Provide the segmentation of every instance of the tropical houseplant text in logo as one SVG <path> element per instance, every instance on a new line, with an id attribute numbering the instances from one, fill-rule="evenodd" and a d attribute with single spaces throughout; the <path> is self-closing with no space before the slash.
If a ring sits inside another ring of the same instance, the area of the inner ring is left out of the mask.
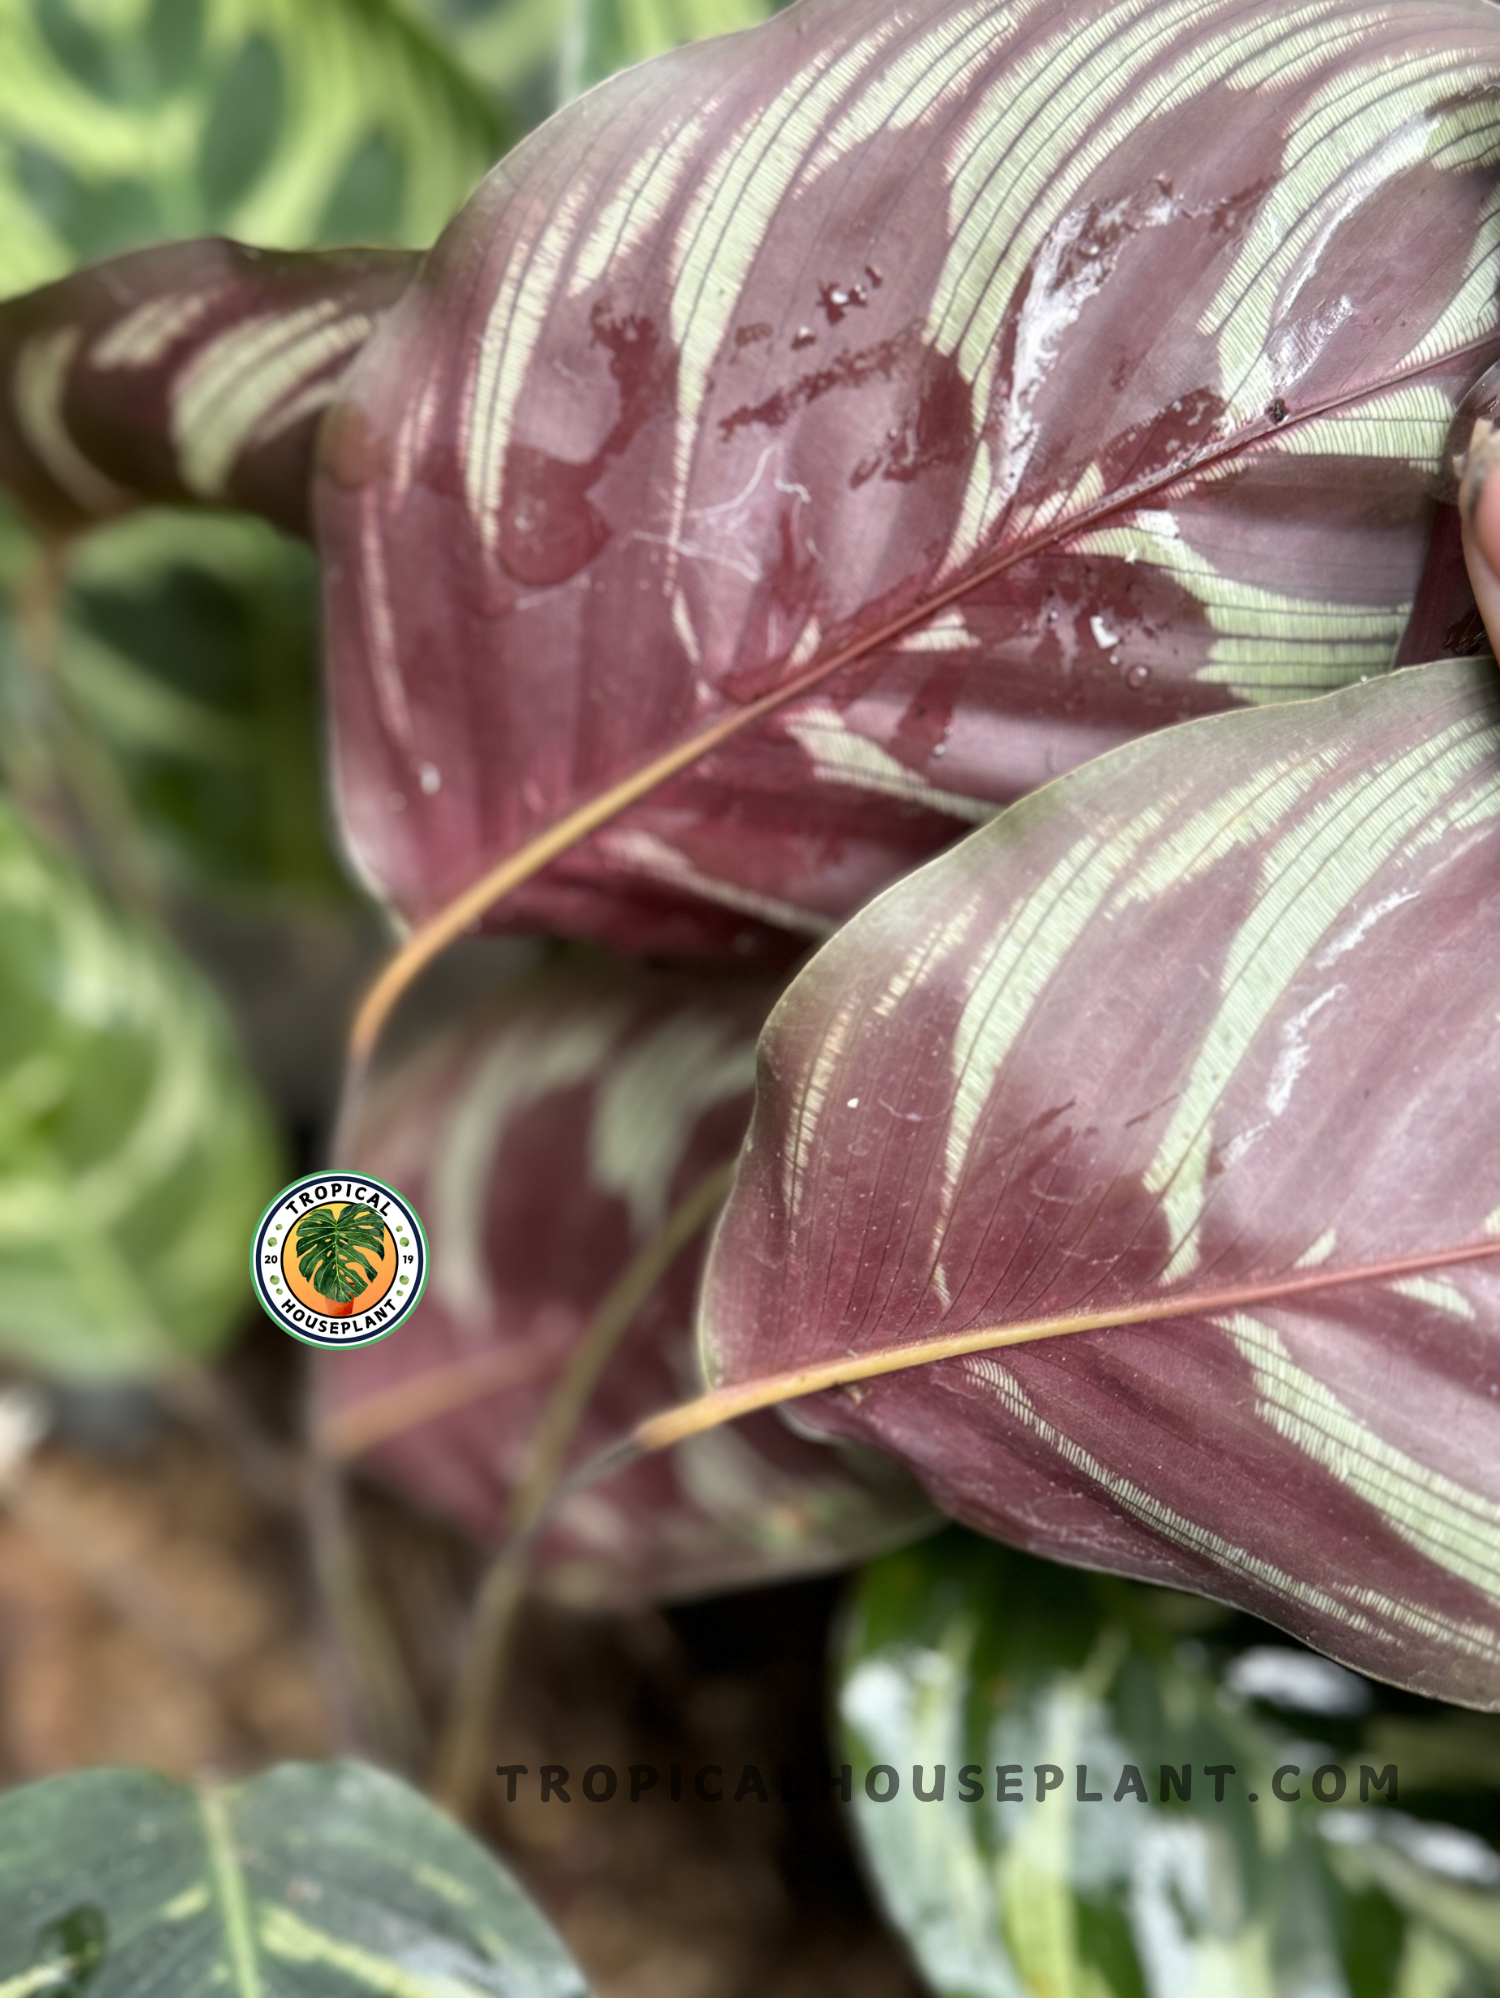
<path id="1" fill-rule="evenodd" d="M 253 1239 L 250 1268 L 257 1295 L 268 1315 L 294 1338 L 327 1347 L 366 1345 L 391 1333 L 413 1310 L 426 1283 L 428 1247 L 417 1213 L 397 1191 L 368 1176 L 309 1175 L 285 1187 L 264 1212 Z"/>

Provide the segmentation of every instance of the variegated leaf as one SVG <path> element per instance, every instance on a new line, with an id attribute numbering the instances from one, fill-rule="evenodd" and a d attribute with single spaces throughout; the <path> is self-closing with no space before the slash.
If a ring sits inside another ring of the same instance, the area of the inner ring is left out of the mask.
<path id="1" fill-rule="evenodd" d="M 46 555 L 20 527 L 0 520 L 0 593 L 20 611 L 0 610 L 0 768 L 22 796 L 72 791 L 78 817 L 116 873 L 218 896 L 277 893 L 327 904 L 349 899 L 328 839 L 317 731 L 317 575 L 312 553 L 250 519 L 152 509 L 97 529 L 72 546 L 49 651 L 24 616 Z M 85 735 L 96 756 L 82 761 L 77 738 Z"/>
<path id="2" fill-rule="evenodd" d="M 308 530 L 312 454 L 317 428 L 357 353 L 410 280 L 417 259 L 394 251 L 278 253 L 210 239 L 133 253 L 82 271 L 0 308 L 0 478 L 39 520 L 65 526 L 112 515 L 143 500 L 186 501 L 246 508 L 298 533 Z"/>
<path id="3" fill-rule="evenodd" d="M 396 1339 L 318 1358 L 323 1431 L 330 1445 L 488 1541 L 499 1541 L 549 1395 L 611 1287 L 703 1178 L 733 1158 L 748 1116 L 756 1034 L 771 999 L 767 990 L 637 976 L 545 975 L 521 985 L 428 1047 L 376 1091 L 348 1145 L 359 1166 L 402 1188 L 425 1218 L 434 1273 L 420 1307 Z M 913 1485 L 884 1459 L 803 1440 L 769 1412 L 636 1465 L 569 1502 L 539 1545 L 538 1584 L 552 1595 L 591 1606 L 686 1595 L 832 1566 L 926 1528 L 932 1512 Z M 641 1309 L 590 1398 L 566 1457 L 570 1469 L 616 1442 L 641 1416 L 693 1388 L 692 1303 L 704 1247 L 701 1237 L 676 1259 Z"/>
<path id="4" fill-rule="evenodd" d="M 584 1981 L 556 1934 L 507 1869 L 411 1788 L 367 1765 L 288 1763 L 247 1782 L 181 1784 L 145 1770 L 115 1768 L 72 1773 L 12 1790 L 0 1803 L 0 1992 L 22 1996 L 94 1992 L 123 1996 L 372 1996 L 578 1994 Z"/>
<path id="5" fill-rule="evenodd" d="M 768 0 L 415 0 L 415 7 L 502 110 L 530 124 L 610 74 L 682 44 L 755 25 L 776 9 Z"/>
<path id="6" fill-rule="evenodd" d="M 559 95 L 566 102 L 614 73 L 692 41 L 742 30 L 762 22 L 777 9 L 772 0 L 572 0 L 560 51 Z"/>
<path id="7" fill-rule="evenodd" d="M 757 950 L 775 927 L 817 932 L 996 805 L 1140 731 L 1235 704 L 1269 702 L 1354 682 L 1392 665 L 1419 581 L 1437 464 L 1456 404 L 1498 351 L 1500 23 L 1482 0 L 1311 0 L 1290 10 L 1269 0 L 927 0 L 892 14 L 859 0 L 810 0 L 739 38 L 685 47 L 604 84 L 515 149 L 447 233 L 411 293 L 366 349 L 323 436 L 320 536 L 328 559 L 339 802 L 356 863 L 407 916 L 424 916 L 570 808 L 645 768 L 660 751 L 820 673 L 817 688 L 729 739 L 524 888 L 506 915 L 653 948 Z"/>
<path id="8" fill-rule="evenodd" d="M 85 881 L 28 835 L 8 808 L 0 808 L 0 1351 L 47 1374 L 85 1379 L 159 1373 L 220 1346 L 249 1300 L 244 1251 L 258 1210 L 277 1186 L 278 1168 L 266 1114 L 212 993 L 166 943 L 107 909 Z"/>
<path id="9" fill-rule="evenodd" d="M 880 1445 L 911 1465 L 946 1510 L 1030 1550 L 1204 1592 L 1247 1607 L 1366 1672 L 1470 1706 L 1500 1707 L 1500 1260 L 1443 1264 L 1445 1249 L 1500 1239 L 1500 979 L 1500 688 L 1488 660 L 1422 667 L 1310 704 L 1219 718 L 1120 750 L 1047 788 L 877 900 L 824 949 L 788 991 L 766 1028 L 749 1149 L 706 1276 L 701 1335 L 709 1380 L 725 1384 L 965 1330 L 1114 1310 L 1144 1320 L 899 1372 L 799 1406 L 826 1431 Z M 1434 1268 L 1262 1302 L 1257 1289 L 1409 1257 Z M 1153 1307 L 1239 1288 L 1238 1306 L 1153 1322 Z"/>
<path id="10" fill-rule="evenodd" d="M 1294 1995 L 1482 1992 L 1500 1973 L 1500 1853 L 1452 1816 L 1485 1824 L 1472 1773 L 1432 1784 L 1434 1758 L 1455 1718 L 1395 1696 L 1379 1714 L 1380 1689 L 1216 1606 L 1041 1563 L 956 1532 L 873 1564 L 860 1579 L 842 1662 L 840 1711 L 856 1771 L 884 1762 L 900 1788 L 881 1804 L 890 1776 L 854 1796 L 854 1822 L 885 1907 L 908 1941 L 931 1991 L 942 1994 Z M 1469 1736 L 1495 1757 L 1500 1721 L 1469 1717 Z M 1392 1724 L 1403 1732 L 1399 1762 L 1388 1750 Z"/>
<path id="11" fill-rule="evenodd" d="M 169 0 L 123 9 L 82 8 L 76 0 L 16 0 L 0 23 L 0 294 L 62 275 L 79 260 L 218 229 L 288 252 L 316 242 L 427 244 L 500 149 L 504 125 L 456 63 L 389 1 Z M 181 498 L 247 507 L 295 529 L 306 527 L 309 448 L 316 422 L 375 318 L 403 288 L 412 259 L 348 251 L 319 264 L 206 240 L 113 262 L 0 312 L 0 477 L 42 514 L 67 524 L 114 511 L 131 498 Z"/>
<path id="12" fill-rule="evenodd" d="M 0 13 L 0 296 L 41 284 L 86 261 L 173 237 L 222 232 L 286 250 L 319 243 L 389 243 L 425 247 L 504 145 L 508 131 L 458 64 L 392 0 L 139 0 L 105 7 L 86 0 L 10 0 Z"/>

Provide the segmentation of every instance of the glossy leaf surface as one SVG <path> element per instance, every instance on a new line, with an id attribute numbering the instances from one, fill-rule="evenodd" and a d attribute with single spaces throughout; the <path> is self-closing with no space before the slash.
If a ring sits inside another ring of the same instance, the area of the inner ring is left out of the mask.
<path id="1" fill-rule="evenodd" d="M 432 1277 L 421 1303 L 396 1339 L 317 1357 L 326 1435 L 399 1488 L 491 1542 L 500 1539 L 547 1400 L 612 1286 L 702 1180 L 734 1157 L 748 1116 L 756 1034 L 771 998 L 768 989 L 635 976 L 619 969 L 528 980 L 428 1047 L 379 1087 L 349 1142 L 349 1157 L 411 1198 L 429 1235 Z M 562 1510 L 538 1549 L 539 1584 L 551 1594 L 590 1605 L 686 1595 L 835 1565 L 927 1527 L 932 1513 L 908 1479 L 873 1454 L 846 1455 L 797 1436 L 769 1412 L 632 1466 L 580 1494 Z M 617 1442 L 637 1419 L 693 1387 L 692 1303 L 705 1243 L 701 1234 L 674 1262 L 644 1304 L 589 1399 L 566 1456 L 569 1470 Z"/>
<path id="2" fill-rule="evenodd" d="M 1067 1571 L 953 1533 L 873 1565 L 862 1577 L 842 1666 L 840 1709 L 856 1772 L 885 1763 L 900 1785 L 885 1804 L 856 1789 L 855 1823 L 883 1899 L 934 1991 L 945 1994 L 1312 1995 L 1486 1992 L 1500 1971 L 1500 1854 L 1469 1828 L 1430 1823 L 1463 1799 L 1434 1792 L 1424 1745 L 1442 1740 L 1442 1715 L 1402 1716 L 1404 1761 L 1386 1755 L 1391 1718 L 1372 1713 L 1379 1691 L 1358 1677 L 1199 1600 Z M 1498 1727 L 1484 1723 L 1492 1755 Z"/>
<path id="3" fill-rule="evenodd" d="M 1034 0 L 1017 7 L 929 0 L 896 16 L 852 0 L 817 0 L 735 38 L 680 49 L 602 85 L 514 150 L 448 231 L 410 293 L 365 350 L 323 435 L 318 537 L 328 557 L 339 804 L 357 865 L 408 917 L 430 913 L 504 854 L 692 733 L 829 662 L 848 662 L 800 700 L 673 779 L 519 893 L 504 917 L 607 936 L 632 948 L 755 952 L 772 926 L 817 933 L 971 821 L 1108 746 L 1189 715 L 1320 691 L 1392 664 L 1422 568 L 1433 478 L 1456 402 L 1496 355 L 1500 25 L 1480 0 L 1284 7 L 1236 0 Z"/>
<path id="4" fill-rule="evenodd" d="M 375 1769 L 353 1763 L 284 1764 L 249 1783 L 188 1785 L 123 1767 L 75 1773 L 12 1790 L 0 1803 L 0 1977 L 17 1994 L 92 1992 L 120 1995 L 569 1995 L 583 1992 L 583 1981 L 550 1926 L 499 1862 L 413 1790 Z"/>
<path id="5" fill-rule="evenodd" d="M 0 810 L 0 1291 L 0 1350 L 43 1373 L 80 1378 L 153 1374 L 218 1347 L 248 1303 L 244 1251 L 258 1211 L 278 1183 L 278 1166 L 265 1112 L 214 996 L 190 966 L 160 938 L 110 911 L 75 870 L 42 848 L 7 808 Z"/>
<path id="6" fill-rule="evenodd" d="M 1442 1266 L 1440 1252 L 1500 1234 L 1500 1139 L 1492 1113 L 1500 1059 L 1500 688 L 1488 660 L 1417 668 L 1312 704 L 1215 719 L 1122 749 L 1038 793 L 862 911 L 794 982 L 765 1029 L 752 1138 L 706 1276 L 701 1336 L 709 1381 L 731 1382 L 970 1328 L 1129 1308 L 1428 1253 L 1435 1269 L 1239 1309 L 1076 1334 L 882 1377 L 799 1405 L 816 1425 L 890 1449 L 962 1520 L 1036 1552 L 1200 1591 L 1249 1608 L 1362 1670 L 1453 1701 L 1500 1708 L 1500 1263 Z"/>

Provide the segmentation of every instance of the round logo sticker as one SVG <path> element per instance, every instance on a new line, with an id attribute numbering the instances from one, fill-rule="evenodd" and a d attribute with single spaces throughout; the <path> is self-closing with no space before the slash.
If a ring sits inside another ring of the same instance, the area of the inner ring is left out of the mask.
<path id="1" fill-rule="evenodd" d="M 408 1317 L 421 1296 L 427 1277 L 428 1247 L 416 1210 L 395 1190 L 369 1176 L 350 1176 L 306 1175 L 283 1189 L 263 1213 L 252 1243 L 251 1272 L 257 1296 L 269 1316 L 293 1338 L 324 1347 L 355 1347 L 383 1339 Z"/>

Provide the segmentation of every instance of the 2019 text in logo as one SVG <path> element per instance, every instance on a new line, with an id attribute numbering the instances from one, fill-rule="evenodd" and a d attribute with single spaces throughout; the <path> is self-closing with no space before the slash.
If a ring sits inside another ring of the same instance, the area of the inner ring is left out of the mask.
<path id="1" fill-rule="evenodd" d="M 268 1315 L 294 1338 L 323 1347 L 357 1347 L 384 1338 L 407 1318 L 419 1300 L 427 1278 L 428 1249 L 420 1218 L 400 1193 L 370 1176 L 306 1175 L 282 1190 L 264 1212 L 253 1239 L 250 1268 L 257 1295 Z"/>

